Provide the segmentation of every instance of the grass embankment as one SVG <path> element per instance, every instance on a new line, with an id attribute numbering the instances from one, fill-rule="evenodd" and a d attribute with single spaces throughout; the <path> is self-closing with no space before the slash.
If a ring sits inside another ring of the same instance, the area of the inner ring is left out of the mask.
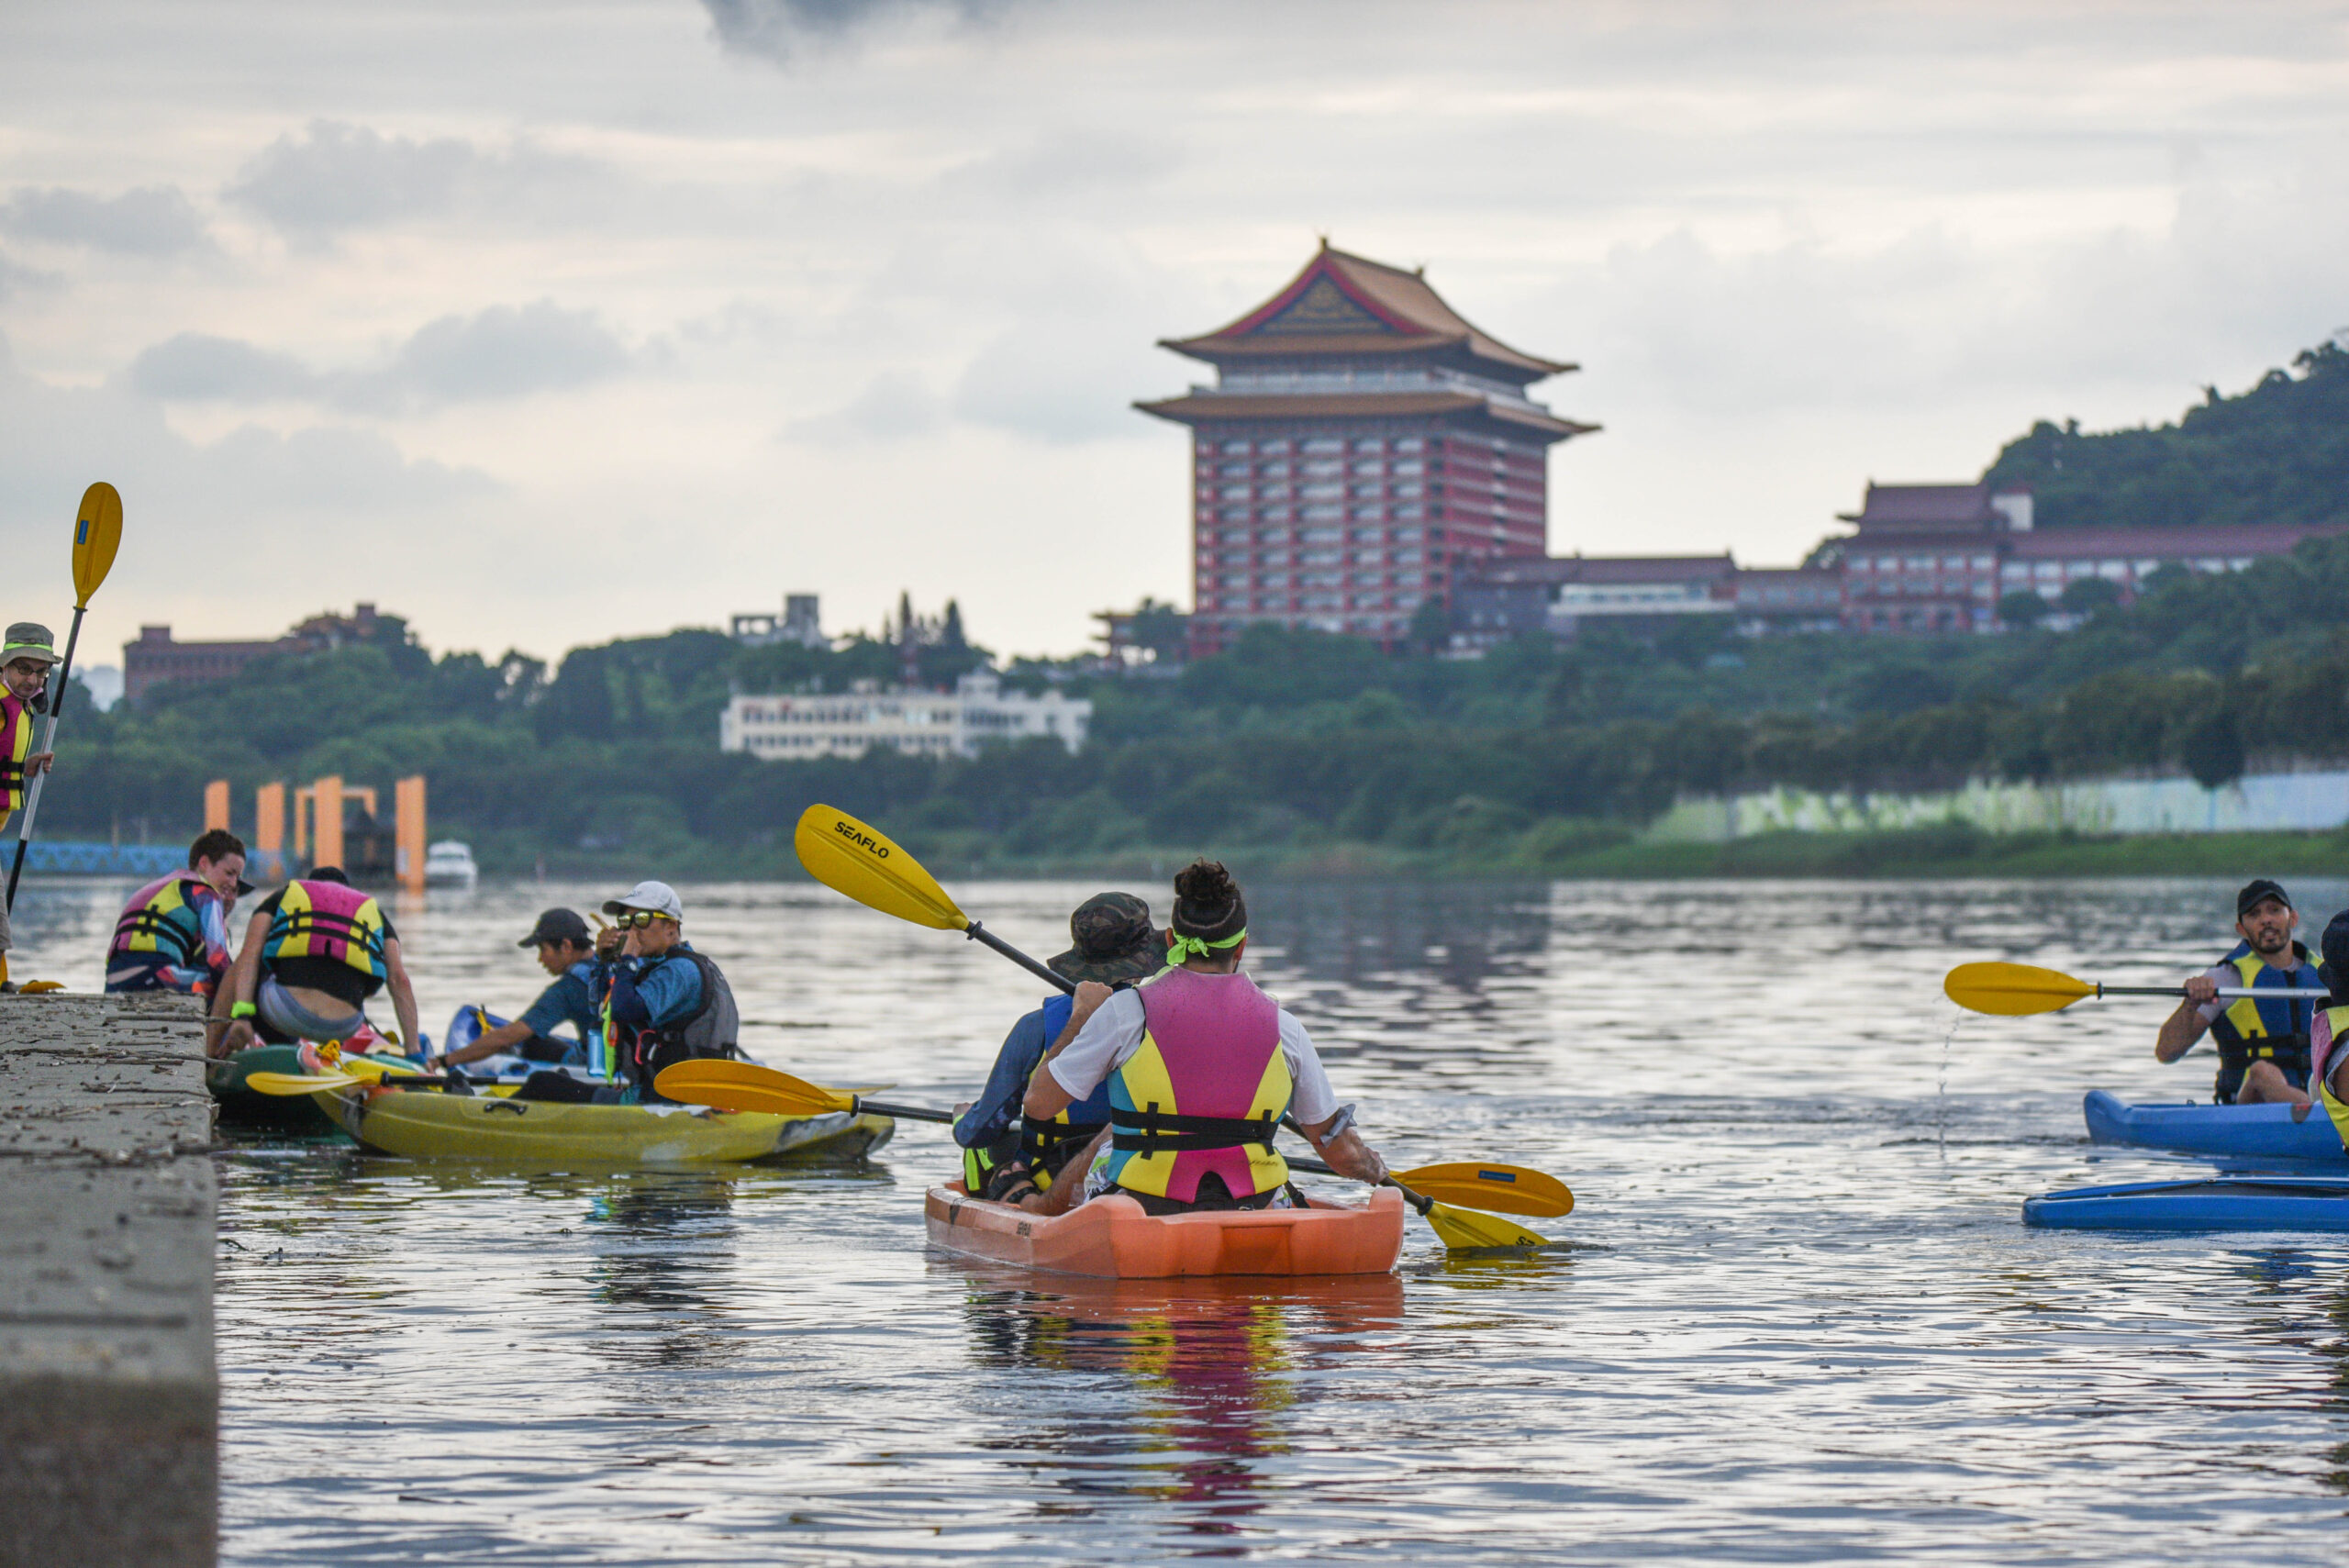
<path id="1" fill-rule="evenodd" d="M 2349 829 L 2315 833 L 2255 833 L 2104 837 L 2055 833 L 1993 835 L 1963 824 L 1877 832 L 1784 832 L 1723 843 L 1638 843 L 1626 828 L 1553 819 L 1503 840 L 1424 851 L 1345 841 L 1211 844 L 1204 847 L 1249 877 L 1362 879 L 1499 877 L 1644 880 L 1808 878 L 2151 876 L 2329 875 L 2349 873 Z M 1203 847 L 1139 846 L 1063 854 L 1015 853 L 978 834 L 907 836 L 907 846 L 941 879 L 1076 877 L 1161 882 Z M 584 854 L 549 872 L 627 878 L 641 874 L 714 880 L 796 879 L 803 875 L 786 843 L 748 854 L 699 850 L 651 869 Z"/>

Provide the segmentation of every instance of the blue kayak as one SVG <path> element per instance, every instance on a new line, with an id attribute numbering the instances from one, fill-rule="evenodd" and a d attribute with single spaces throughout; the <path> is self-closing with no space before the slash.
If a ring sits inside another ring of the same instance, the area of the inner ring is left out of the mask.
<path id="1" fill-rule="evenodd" d="M 2218 1177 L 2200 1180 L 2138 1183 L 2065 1190 L 2028 1199 L 2023 1206 L 2024 1223 L 2037 1227 L 2153 1230 L 2265 1230 L 2313 1232 L 2349 1232 L 2349 1178 Z"/>
<path id="2" fill-rule="evenodd" d="M 532 1060 L 510 1053 L 502 1053 L 463 1063 L 462 1070 L 469 1079 L 484 1082 L 521 1082 L 534 1072 L 550 1068 L 601 1085 L 606 1080 L 595 1077 L 585 1064 L 588 1051 L 580 1042 L 564 1036 L 555 1036 L 556 1042 L 570 1047 L 571 1058 L 560 1064 Z M 442 1051 L 452 1052 L 473 1043 L 484 1032 L 503 1026 L 507 1020 L 470 1004 L 458 1009 L 445 1033 Z"/>
<path id="3" fill-rule="evenodd" d="M 2176 1104 L 2130 1105 L 2100 1089 L 2087 1095 L 2083 1111 L 2093 1140 L 2219 1157 L 2349 1163 L 2349 1152 L 2322 1106 Z"/>

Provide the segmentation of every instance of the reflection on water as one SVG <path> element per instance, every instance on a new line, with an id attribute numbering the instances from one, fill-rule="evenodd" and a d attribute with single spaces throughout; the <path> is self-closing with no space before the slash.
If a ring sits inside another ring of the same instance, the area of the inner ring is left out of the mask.
<path id="1" fill-rule="evenodd" d="M 910 1127 L 871 1164 L 651 1174 L 420 1165 L 327 1148 L 253 1147 L 221 1155 L 225 1558 L 233 1562 L 1094 1563 L 1193 1556 L 1458 1563 L 1954 1560 L 2012 1563 L 2332 1562 L 2349 1473 L 2349 1248 L 2335 1240 L 2027 1231 L 2017 1212 L 2030 1192 L 2198 1168 L 2085 1143 L 2077 1101 L 2093 1085 L 2144 1099 L 2207 1096 L 2210 1056 L 2165 1070 L 2150 1059 L 2160 1004 L 2110 1001 L 2031 1019 L 1958 1018 L 1938 988 L 1953 962 L 2012 957 L 2126 984 L 2176 980 L 2228 946 L 2230 885 L 2181 884 L 1550 884 L 1252 886 L 1254 970 L 1312 1028 L 1370 1134 L 1400 1164 L 1487 1156 L 1561 1173 L 1580 1201 L 1536 1258 L 1447 1259 L 1417 1221 L 1398 1275 L 1350 1284 L 1112 1285 L 1005 1275 L 925 1254 L 919 1189 L 952 1169 L 940 1129 Z M 748 1018 L 752 1053 L 805 1075 L 935 1104 L 969 1095 L 1035 984 L 974 944 L 890 921 L 802 884 L 685 888 L 694 940 L 727 965 Z M 544 904 L 585 905 L 612 888 L 495 884 L 399 915 L 429 1022 L 473 1000 L 512 1013 L 541 981 L 513 943 Z M 19 907 L 20 969 L 92 986 L 119 888 L 35 886 Z M 953 889 L 991 928 L 1039 953 L 1058 951 L 1084 884 L 984 884 Z M 2314 923 L 2349 898 L 2336 883 L 2293 885 Z"/>

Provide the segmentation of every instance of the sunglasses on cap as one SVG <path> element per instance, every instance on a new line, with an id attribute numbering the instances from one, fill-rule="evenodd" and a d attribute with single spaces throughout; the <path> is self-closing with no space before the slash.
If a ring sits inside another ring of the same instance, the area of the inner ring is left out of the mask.
<path id="1" fill-rule="evenodd" d="M 623 912 L 615 917 L 614 923 L 617 928 L 624 930 L 649 927 L 657 921 L 668 920 L 675 923 L 672 917 L 653 911 L 632 910 Z"/>

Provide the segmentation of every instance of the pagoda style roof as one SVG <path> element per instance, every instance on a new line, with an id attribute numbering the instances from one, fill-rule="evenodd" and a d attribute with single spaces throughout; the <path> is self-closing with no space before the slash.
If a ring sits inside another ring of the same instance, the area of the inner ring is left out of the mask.
<path id="1" fill-rule="evenodd" d="M 1601 427 L 1564 419 L 1532 406 L 1467 392 L 1433 391 L 1383 393 L 1341 393 L 1256 395 L 1198 392 L 1173 398 L 1135 404 L 1143 412 L 1183 424 L 1268 419 L 1376 417 L 1403 417 L 1475 414 L 1526 428 L 1554 439 L 1595 432 Z"/>
<path id="2" fill-rule="evenodd" d="M 1335 357 L 1452 352 L 1482 371 L 1523 384 L 1575 370 L 1575 363 L 1546 360 L 1511 348 L 1475 328 L 1449 306 L 1417 271 L 1407 271 L 1330 248 L 1326 241 L 1302 271 L 1269 300 L 1227 326 L 1196 338 L 1161 340 L 1163 347 L 1213 363 L 1266 358 Z"/>

